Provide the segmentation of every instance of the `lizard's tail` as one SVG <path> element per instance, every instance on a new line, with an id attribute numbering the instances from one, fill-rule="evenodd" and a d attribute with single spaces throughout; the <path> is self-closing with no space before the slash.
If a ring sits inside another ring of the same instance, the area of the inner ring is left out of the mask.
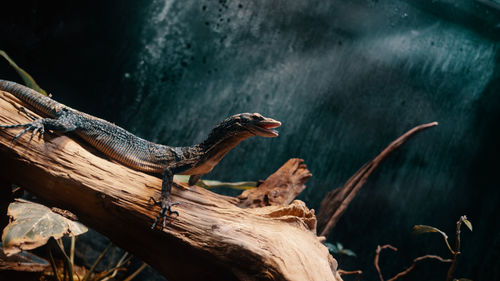
<path id="1" fill-rule="evenodd" d="M 55 117 L 55 114 L 62 105 L 48 97 L 32 89 L 17 83 L 0 79 L 0 90 L 2 90 L 10 93 L 24 102 L 33 107 L 38 113 L 43 114 L 49 117 Z"/>

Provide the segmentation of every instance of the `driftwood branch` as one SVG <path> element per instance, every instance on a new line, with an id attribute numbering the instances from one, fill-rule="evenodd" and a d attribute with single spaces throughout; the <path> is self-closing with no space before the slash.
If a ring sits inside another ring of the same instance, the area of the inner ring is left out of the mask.
<path id="1" fill-rule="evenodd" d="M 279 205 L 287 205 L 291 203 L 295 197 L 305 189 L 305 183 L 312 175 L 304 163 L 302 159 L 293 158 L 286 162 L 282 167 L 269 177 L 257 188 L 243 191 L 238 197 L 240 201 L 237 205 L 243 208 L 250 208 Z"/>
<path id="2" fill-rule="evenodd" d="M 46 134 L 44 139 L 33 138 L 30 143 L 28 133 L 13 144 L 11 140 L 18 130 L 0 130 L 0 158 L 3 163 L 0 176 L 15 184 L 22 186 L 48 204 L 72 211 L 83 223 L 109 237 L 113 242 L 147 262 L 171 280 L 341 280 L 337 272 L 337 263 L 319 241 L 314 231 L 315 220 L 313 211 L 308 209 L 303 202 L 296 200 L 289 205 L 242 209 L 236 205 L 241 201 L 232 197 L 222 196 L 196 186 L 188 187 L 177 183 L 173 190 L 173 200 L 182 203 L 176 209 L 181 215 L 174 217 L 163 231 L 149 229 L 159 208 L 150 205 L 149 197 L 159 197 L 161 179 L 128 168 L 110 161 L 83 142 L 61 135 Z M 16 124 L 30 121 L 22 114 L 16 109 L 20 102 L 8 93 L 0 91 L 0 124 Z"/>
<path id="3" fill-rule="evenodd" d="M 317 216 L 318 222 L 318 231 L 321 236 L 327 237 L 340 218 L 344 213 L 350 203 L 355 197 L 368 178 L 372 173 L 390 154 L 396 150 L 409 139 L 417 133 L 425 129 L 438 125 L 437 121 L 432 123 L 424 124 L 418 126 L 410 130 L 391 143 L 379 154 L 373 159 L 364 165 L 346 182 L 342 188 L 338 188 L 333 190 L 325 196 L 320 205 L 320 211 Z"/>

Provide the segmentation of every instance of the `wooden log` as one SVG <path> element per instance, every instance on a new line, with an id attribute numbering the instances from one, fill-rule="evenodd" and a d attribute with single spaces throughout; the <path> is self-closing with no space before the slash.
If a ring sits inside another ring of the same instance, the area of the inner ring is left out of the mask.
<path id="1" fill-rule="evenodd" d="M 172 218 L 164 230 L 151 230 L 150 227 L 160 207 L 150 205 L 150 197 L 158 197 L 160 193 L 161 179 L 114 163 L 78 139 L 47 133 L 44 139 L 35 138 L 29 142 L 29 134 L 24 135 L 16 143 L 12 143 L 12 138 L 20 129 L 1 129 L 0 134 L 0 158 L 3 163 L 0 176 L 23 187 L 47 203 L 73 212 L 84 223 L 110 238 L 113 242 L 147 262 L 170 280 L 342 280 L 337 272 L 337 263 L 319 241 L 313 229 L 315 225 L 314 211 L 307 208 L 302 201 L 294 201 L 288 206 L 273 206 L 261 208 L 244 209 L 237 207 L 238 199 L 217 194 L 196 186 L 188 187 L 177 183 L 173 190 L 173 201 L 182 202 L 174 209 L 180 212 L 180 216 Z M 15 124 L 31 121 L 18 111 L 20 101 L 8 93 L 0 91 L 0 124 Z"/>

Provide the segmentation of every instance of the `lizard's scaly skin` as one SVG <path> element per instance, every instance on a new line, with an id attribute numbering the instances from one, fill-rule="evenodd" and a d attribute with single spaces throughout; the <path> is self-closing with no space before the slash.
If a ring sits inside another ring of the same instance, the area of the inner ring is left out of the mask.
<path id="1" fill-rule="evenodd" d="M 78 111 L 55 101 L 29 88 L 13 82 L 0 80 L 0 89 L 9 92 L 29 105 L 37 112 L 43 115 L 53 118 L 61 117 L 62 125 L 66 127 L 73 125 L 77 127 L 74 130 L 76 134 L 103 153 L 121 163 L 135 169 L 146 172 L 155 173 L 162 173 L 169 164 L 169 162 L 182 157 L 182 155 L 176 155 L 176 152 L 182 154 L 182 148 L 175 148 L 150 142 L 136 136 L 122 128 L 109 122 Z"/>

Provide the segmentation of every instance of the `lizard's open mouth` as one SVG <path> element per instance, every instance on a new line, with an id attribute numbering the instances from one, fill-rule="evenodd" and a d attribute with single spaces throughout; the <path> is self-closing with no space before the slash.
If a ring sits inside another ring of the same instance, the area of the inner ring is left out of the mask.
<path id="1" fill-rule="evenodd" d="M 281 122 L 275 120 L 270 118 L 265 118 L 267 119 L 258 122 L 254 127 L 256 130 L 258 135 L 266 137 L 277 137 L 279 132 L 273 129 L 281 126 Z"/>

